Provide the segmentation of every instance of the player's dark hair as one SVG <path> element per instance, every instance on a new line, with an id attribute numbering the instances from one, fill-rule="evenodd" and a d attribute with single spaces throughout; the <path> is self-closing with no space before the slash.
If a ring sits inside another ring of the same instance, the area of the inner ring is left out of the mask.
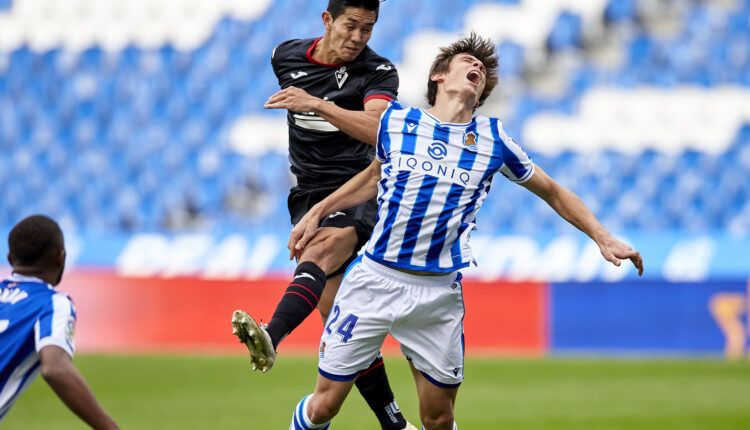
<path id="1" fill-rule="evenodd" d="M 360 8 L 376 12 L 376 21 L 379 13 L 380 0 L 329 0 L 327 10 L 330 14 L 333 20 L 337 19 L 344 11 L 348 7 Z"/>
<path id="2" fill-rule="evenodd" d="M 15 265 L 33 266 L 42 262 L 46 259 L 55 256 L 64 249 L 64 239 L 62 231 L 57 223 L 49 217 L 42 215 L 32 215 L 19 222 L 11 231 L 8 238 L 9 255 Z"/>
<path id="3" fill-rule="evenodd" d="M 481 106 L 494 89 L 498 82 L 498 73 L 497 69 L 499 63 L 496 51 L 495 44 L 489 39 L 482 38 L 473 31 L 469 36 L 462 38 L 448 46 L 440 49 L 440 52 L 433 62 L 429 72 L 427 93 L 426 97 L 430 106 L 434 106 L 436 99 L 438 86 L 436 82 L 431 79 L 432 76 L 439 73 L 447 72 L 449 68 L 450 62 L 454 56 L 461 54 L 468 54 L 473 56 L 483 63 L 486 70 L 485 87 L 479 99 L 478 106 Z"/>

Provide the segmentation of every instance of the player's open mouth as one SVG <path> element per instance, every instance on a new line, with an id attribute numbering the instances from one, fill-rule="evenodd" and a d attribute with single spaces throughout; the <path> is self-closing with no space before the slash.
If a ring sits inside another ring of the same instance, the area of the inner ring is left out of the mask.
<path id="1" fill-rule="evenodd" d="M 472 70 L 467 74 L 467 78 L 474 86 L 478 86 L 480 82 L 482 77 L 480 73 L 476 70 Z"/>

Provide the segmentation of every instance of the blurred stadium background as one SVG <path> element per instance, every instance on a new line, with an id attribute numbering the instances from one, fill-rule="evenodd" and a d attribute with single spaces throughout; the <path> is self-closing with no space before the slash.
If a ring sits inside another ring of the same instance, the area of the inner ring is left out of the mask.
<path id="1" fill-rule="evenodd" d="M 481 112 L 502 117 L 506 128 L 551 175 L 577 192 L 608 228 L 640 248 L 647 268 L 642 280 L 629 267 L 607 267 L 593 245 L 527 191 L 504 181 L 496 181 L 478 222 L 480 229 L 472 239 L 479 266 L 466 271 L 468 354 L 575 355 L 661 357 L 748 357 L 750 296 L 750 0 L 390 0 L 384 3 L 370 46 L 397 64 L 401 80 L 400 99 L 407 104 L 425 105 L 426 70 L 438 47 L 472 29 L 497 41 L 501 60 L 501 84 Z M 287 166 L 285 113 L 263 111 L 262 102 L 278 88 L 268 61 L 273 47 L 283 40 L 321 35 L 322 0 L 0 0 L 0 230 L 4 237 L 15 222 L 32 213 L 46 213 L 63 223 L 69 250 L 69 275 L 61 287 L 72 294 L 80 313 L 77 340 L 80 352 L 241 352 L 228 331 L 229 314 L 241 306 L 268 318 L 292 268 L 285 247 L 289 226 L 285 195 L 292 182 Z M 281 347 L 314 352 L 321 324 L 313 317 Z"/>

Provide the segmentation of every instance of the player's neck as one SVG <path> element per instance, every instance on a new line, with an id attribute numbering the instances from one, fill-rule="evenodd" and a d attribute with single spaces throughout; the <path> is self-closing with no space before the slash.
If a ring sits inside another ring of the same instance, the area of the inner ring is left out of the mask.
<path id="1" fill-rule="evenodd" d="M 319 63 L 331 65 L 339 65 L 345 62 L 340 58 L 338 56 L 336 52 L 332 47 L 328 38 L 324 36 L 316 45 L 311 54 L 312 58 Z"/>
<path id="2" fill-rule="evenodd" d="M 43 270 L 38 268 L 26 266 L 12 266 L 12 273 L 18 275 L 26 277 L 31 277 L 40 279 L 50 284 L 54 284 L 53 281 L 56 277 L 52 270 Z"/>
<path id="3" fill-rule="evenodd" d="M 471 121 L 473 116 L 473 106 L 469 103 L 456 97 L 449 98 L 445 97 L 438 97 L 434 106 L 430 107 L 427 111 L 433 116 L 443 123 L 467 123 Z"/>

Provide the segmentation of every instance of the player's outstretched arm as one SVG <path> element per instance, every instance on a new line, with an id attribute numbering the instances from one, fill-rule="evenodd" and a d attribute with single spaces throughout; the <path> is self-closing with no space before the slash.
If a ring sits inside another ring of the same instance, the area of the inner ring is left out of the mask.
<path id="1" fill-rule="evenodd" d="M 326 198 L 311 208 L 299 222 L 293 228 L 289 238 L 288 247 L 290 251 L 290 258 L 299 257 L 306 244 L 313 238 L 319 229 L 319 222 L 326 216 L 340 210 L 353 207 L 373 198 L 377 195 L 377 188 L 381 173 L 381 162 L 374 158 L 370 166 L 355 176 Z"/>
<path id="2" fill-rule="evenodd" d="M 629 259 L 638 270 L 640 276 L 643 272 L 643 262 L 640 253 L 629 246 L 613 237 L 601 224 L 594 215 L 577 195 L 568 189 L 562 186 L 549 176 L 543 169 L 535 165 L 535 171 L 531 178 L 522 185 L 543 199 L 560 215 L 570 223 L 585 233 L 597 243 L 604 258 L 619 267 L 622 259 Z"/>
<path id="3" fill-rule="evenodd" d="M 312 112 L 322 117 L 346 134 L 364 143 L 375 146 L 376 142 L 380 116 L 387 106 L 387 101 L 380 99 L 373 99 L 366 102 L 364 111 L 353 111 L 341 108 L 332 103 L 311 95 L 302 89 L 291 86 L 279 91 L 271 96 L 263 106 L 268 109 L 285 109 L 295 112 Z"/>
<path id="4" fill-rule="evenodd" d="M 73 364 L 67 352 L 61 348 L 53 345 L 49 345 L 42 348 L 39 353 L 41 364 L 41 373 L 44 379 L 71 411 L 94 429 L 120 429 L 114 421 L 99 404 L 82 376 Z"/>

